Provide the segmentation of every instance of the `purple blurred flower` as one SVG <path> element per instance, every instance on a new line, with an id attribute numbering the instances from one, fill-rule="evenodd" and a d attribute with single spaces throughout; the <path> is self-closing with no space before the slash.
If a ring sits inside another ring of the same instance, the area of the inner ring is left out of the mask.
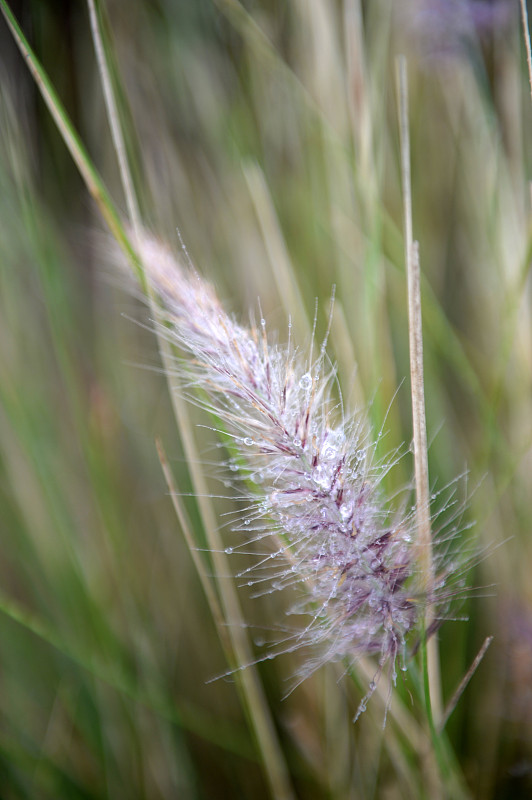
<path id="1" fill-rule="evenodd" d="M 497 35 L 504 31 L 515 16 L 517 9 L 517 0 L 417 0 L 409 26 L 424 55 L 430 58 L 459 55 L 467 45 L 492 35 Z"/>

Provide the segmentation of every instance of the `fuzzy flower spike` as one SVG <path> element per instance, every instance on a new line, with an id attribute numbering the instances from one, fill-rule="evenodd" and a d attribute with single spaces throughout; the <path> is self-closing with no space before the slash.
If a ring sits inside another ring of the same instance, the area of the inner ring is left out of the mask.
<path id="1" fill-rule="evenodd" d="M 186 368 L 191 384 L 204 390 L 199 402 L 222 421 L 231 442 L 231 468 L 239 473 L 246 487 L 256 484 L 255 490 L 246 489 L 247 509 L 234 527 L 241 534 L 240 544 L 226 551 L 246 549 L 251 541 L 260 544 L 256 563 L 240 575 L 246 585 L 257 587 L 260 594 L 295 586 L 299 602 L 290 610 L 304 621 L 298 628 L 286 631 L 277 653 L 309 646 L 313 654 L 299 672 L 302 680 L 325 662 L 343 660 L 349 664 L 364 656 L 376 657 L 378 671 L 360 710 L 386 665 L 394 681 L 397 655 L 405 652 L 407 637 L 421 622 L 427 602 L 435 602 L 434 597 L 420 597 L 412 515 L 395 518 L 383 501 L 378 483 L 391 464 L 374 464 L 374 449 L 359 419 L 345 419 L 340 405 L 332 397 L 331 386 L 335 373 L 325 374 L 324 346 L 316 359 L 303 359 L 290 343 L 284 347 L 268 344 L 265 321 L 246 330 L 225 313 L 211 288 L 193 270 L 185 270 L 163 244 L 145 235 L 139 246 L 148 279 L 161 304 L 167 336 L 193 357 Z"/>

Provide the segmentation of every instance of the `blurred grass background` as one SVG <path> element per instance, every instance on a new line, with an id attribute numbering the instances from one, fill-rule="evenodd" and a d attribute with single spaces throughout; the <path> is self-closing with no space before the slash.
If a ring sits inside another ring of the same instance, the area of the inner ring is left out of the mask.
<path id="1" fill-rule="evenodd" d="M 423 274 L 426 389 L 431 479 L 436 491 L 467 470 L 457 495 L 472 491 L 462 525 L 475 521 L 474 542 L 491 553 L 471 575 L 471 586 L 490 587 L 458 610 L 469 622 L 448 622 L 440 632 L 444 695 L 448 699 L 488 634 L 496 638 L 449 722 L 449 733 L 472 798 L 526 798 L 532 791 L 532 593 L 531 584 L 532 371 L 530 295 L 532 115 L 518 3 L 464 3 L 446 7 L 437 2 L 220 0 L 110 0 L 102 10 L 114 65 L 114 79 L 144 221 L 178 250 L 177 225 L 198 270 L 214 282 L 226 307 L 244 321 L 259 299 L 270 328 L 284 341 L 290 313 L 297 339 L 306 347 L 318 297 L 318 339 L 326 329 L 332 285 L 337 287 L 330 348 L 347 406 L 367 408 L 375 431 L 384 426 L 383 452 L 411 440 L 407 319 L 394 62 L 397 52 L 408 56 L 415 238 L 419 239 Z M 101 220 L 2 20 L 0 27 L 0 489 L 0 798 L 182 798 L 269 797 L 268 785 L 234 679 L 205 682 L 228 669 L 207 604 L 172 508 L 153 440 L 162 438 L 181 493 L 193 490 L 152 335 L 130 318 L 149 324 L 149 313 L 107 263 Z M 383 709 L 375 698 L 355 727 L 350 722 L 360 698 L 333 667 L 323 670 L 283 700 L 298 654 L 258 666 L 296 796 L 303 798 L 425 797 L 418 765 L 394 722 L 382 730 Z M 94 56 L 86 5 L 36 0 L 11 5 L 120 209 L 125 208 Z M 207 431 L 196 433 L 211 491 L 219 495 L 222 454 Z M 250 600 L 241 592 L 246 620 L 267 628 L 283 611 L 279 602 Z M 495 27 L 462 21 L 456 10 L 483 6 L 500 11 Z M 387 481 L 391 492 L 409 480 L 413 467 L 406 456 Z M 195 502 L 185 498 L 194 529 L 202 536 Z M 409 706 L 408 686 L 399 679 L 398 692 Z M 236 506 L 220 500 L 219 514 Z"/>

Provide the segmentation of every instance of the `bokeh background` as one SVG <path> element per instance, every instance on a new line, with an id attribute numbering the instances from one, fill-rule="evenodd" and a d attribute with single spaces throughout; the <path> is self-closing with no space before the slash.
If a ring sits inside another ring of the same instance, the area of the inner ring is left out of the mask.
<path id="1" fill-rule="evenodd" d="M 279 341 L 286 341 L 288 316 L 302 348 L 308 347 L 317 297 L 317 339 L 325 333 L 333 283 L 337 292 L 329 350 L 336 363 L 345 406 L 364 409 L 376 433 L 384 426 L 383 451 L 411 443 L 408 336 L 395 72 L 397 53 L 408 59 L 414 234 L 420 243 L 430 472 L 440 527 L 460 509 L 458 547 L 484 554 L 468 578 L 474 595 L 440 631 L 443 691 L 448 700 L 487 636 L 495 639 L 448 723 L 448 733 L 471 798 L 517 799 L 532 795 L 532 525 L 531 100 L 518 1 L 352 0 L 107 0 L 100 9 L 137 194 L 145 224 L 179 251 L 178 228 L 197 269 L 214 283 L 227 309 L 244 322 L 260 305 Z M 154 443 L 161 438 L 201 548 L 201 522 L 146 307 L 113 263 L 110 237 L 4 23 L 0 21 L 0 798 L 268 798 L 268 783 L 234 676 L 209 682 L 228 668 L 202 587 L 172 507 Z M 351 723 L 361 692 L 331 664 L 283 699 L 299 657 L 297 653 L 257 665 L 295 796 L 305 798 L 425 797 L 420 767 L 394 719 L 383 730 L 383 709 L 376 698 L 355 727 Z M 121 212 L 126 209 L 106 114 L 85 3 L 29 0 L 11 6 Z M 190 411 L 203 471 L 213 495 L 223 494 L 225 456 L 197 410 Z M 285 614 L 281 599 L 254 600 L 239 592 L 252 644 L 261 655 L 258 631 Z M 410 481 L 413 467 L 408 453 L 386 481 L 391 494 Z M 224 514 L 239 507 L 228 499 L 215 502 L 224 537 Z M 397 692 L 415 717 L 407 682 L 400 679 Z M 208 554 L 202 553 L 205 575 L 213 575 Z"/>

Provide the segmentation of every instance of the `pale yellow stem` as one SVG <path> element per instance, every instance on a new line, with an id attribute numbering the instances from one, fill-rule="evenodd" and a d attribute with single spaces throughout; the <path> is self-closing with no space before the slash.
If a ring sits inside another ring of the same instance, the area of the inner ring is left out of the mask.
<path id="1" fill-rule="evenodd" d="M 423 348 L 419 257 L 418 244 L 413 238 L 410 151 L 408 112 L 408 87 L 405 57 L 399 57 L 397 65 L 403 199 L 404 203 L 405 251 L 408 281 L 409 338 L 415 474 L 416 492 L 416 513 L 418 537 L 419 559 L 422 576 L 422 589 L 426 596 L 430 594 L 434 581 L 430 507 L 423 365 Z M 427 654 L 431 704 L 435 725 L 438 726 L 442 713 L 440 670 L 437 638 L 434 634 L 427 643 Z M 427 603 L 424 630 L 429 631 L 434 620 L 431 605 Z"/>

